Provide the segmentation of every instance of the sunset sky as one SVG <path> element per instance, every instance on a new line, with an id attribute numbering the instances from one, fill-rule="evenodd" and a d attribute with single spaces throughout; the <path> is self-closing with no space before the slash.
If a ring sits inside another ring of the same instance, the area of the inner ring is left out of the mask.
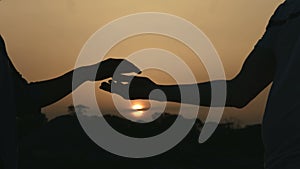
<path id="1" fill-rule="evenodd" d="M 6 41 L 9 55 L 15 66 L 27 80 L 31 82 L 44 80 L 56 77 L 72 70 L 80 51 L 85 43 L 92 34 L 106 24 L 120 17 L 141 12 L 163 12 L 179 16 L 191 22 L 204 32 L 210 39 L 219 53 L 224 66 L 227 79 L 233 78 L 240 70 L 243 62 L 257 41 L 263 34 L 266 24 L 276 8 L 284 0 L 269 0 L 265 1 L 259 0 L 155 0 L 148 1 L 144 0 L 93 0 L 89 1 L 67 0 L 38 1 L 32 0 L 20 1 L 16 0 L 0 0 L 0 33 Z M 106 57 L 125 58 L 135 51 L 147 48 L 161 48 L 172 52 L 183 59 L 190 67 L 194 73 L 198 82 L 203 82 L 209 80 L 203 64 L 198 62 L 194 53 L 187 47 L 180 42 L 170 38 L 157 35 L 141 35 L 132 37 L 123 41 L 110 50 Z M 244 123 L 257 123 L 261 121 L 267 97 L 268 88 L 246 107 L 242 109 L 226 108 L 224 119 L 235 119 Z M 71 95 L 58 102 L 42 110 L 51 118 L 67 113 L 67 107 L 73 103 Z M 115 112 L 111 99 L 111 95 L 96 88 L 99 104 L 105 112 Z M 155 71 L 146 71 L 144 74 L 159 84 L 173 84 L 174 80 L 169 76 L 163 73 Z M 166 110 L 172 113 L 176 112 L 178 105 L 171 103 Z M 200 107 L 199 117 L 203 119 L 208 109 Z M 147 107 L 146 103 L 134 103 Z M 136 116 L 141 115 L 136 112 Z"/>

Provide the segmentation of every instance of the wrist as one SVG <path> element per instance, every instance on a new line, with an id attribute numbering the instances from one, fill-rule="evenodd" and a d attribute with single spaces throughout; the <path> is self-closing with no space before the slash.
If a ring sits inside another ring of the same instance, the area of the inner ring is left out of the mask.
<path id="1" fill-rule="evenodd" d="M 173 101 L 177 102 L 180 98 L 180 90 L 178 85 L 157 85 L 158 88 L 156 88 L 160 90 L 165 94 L 167 101 Z"/>
<path id="2" fill-rule="evenodd" d="M 149 97 L 148 99 L 159 101 L 167 101 L 168 99 L 168 95 L 167 91 L 168 93 L 167 88 L 169 88 L 165 85 L 153 84 L 149 91 L 148 95 Z"/>

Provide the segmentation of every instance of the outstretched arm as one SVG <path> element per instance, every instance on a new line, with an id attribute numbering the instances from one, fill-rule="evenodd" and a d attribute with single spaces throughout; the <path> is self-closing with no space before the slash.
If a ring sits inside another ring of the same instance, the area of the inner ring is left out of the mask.
<path id="1" fill-rule="evenodd" d="M 74 80 L 74 83 L 72 83 L 74 70 L 71 71 L 59 77 L 49 80 L 40 82 L 30 83 L 28 86 L 28 90 L 32 93 L 36 92 L 39 95 L 36 98 L 41 107 L 45 107 L 46 106 L 54 103 L 71 93 L 73 89 L 75 89 L 82 84 L 87 81 L 97 81 L 105 79 L 112 77 L 116 69 L 121 63 L 124 68 L 121 73 L 140 73 L 140 70 L 135 66 L 129 62 L 125 60 L 121 59 L 108 59 L 100 63 L 88 66 L 82 67 L 76 69 L 77 73 L 79 79 Z M 96 70 L 96 77 L 92 77 L 94 73 Z"/>
<path id="2" fill-rule="evenodd" d="M 275 71 L 276 63 L 275 58 L 273 54 L 270 50 L 258 47 L 257 46 L 250 54 L 246 60 L 240 72 L 236 77 L 231 80 L 224 80 L 227 85 L 227 93 L 226 106 L 231 107 L 235 107 L 240 108 L 245 106 L 261 92 L 265 88 L 272 82 Z M 221 80 L 219 81 L 207 82 L 198 84 L 199 92 L 201 99 L 201 103 L 195 103 L 191 100 L 190 104 L 198 104 L 202 106 L 219 106 L 217 105 L 210 105 L 211 99 L 211 83 L 225 83 Z M 165 92 L 168 99 L 170 101 L 180 102 L 180 93 L 174 91 L 179 91 L 179 87 L 177 84 L 172 86 L 160 86 L 159 88 Z M 180 87 L 189 88 L 191 85 L 181 85 Z"/>
<path id="3" fill-rule="evenodd" d="M 77 79 L 73 85 L 72 82 L 74 70 L 67 73 L 59 77 L 53 79 L 40 82 L 28 83 L 16 69 L 11 61 L 8 56 L 5 43 L 3 39 L 0 34 L 0 55 L 1 53 L 0 61 L 7 65 L 7 76 L 10 76 L 13 80 L 12 85 L 14 92 L 16 95 L 17 108 L 25 108 L 22 106 L 33 107 L 38 107 L 40 108 L 51 104 L 61 99 L 70 93 L 79 86 L 83 83 L 87 81 L 97 81 L 109 78 L 113 76 L 116 69 L 121 63 L 122 65 L 121 71 L 116 74 L 131 73 L 140 73 L 140 70 L 134 65 L 127 60 L 119 59 L 108 59 L 96 64 L 88 66 L 82 67 L 76 69 L 79 79 Z M 96 76 L 91 78 L 91 76 L 96 72 Z"/>
<path id="4" fill-rule="evenodd" d="M 68 95 L 68 94 L 72 92 L 72 79 L 74 70 L 69 72 L 61 76 L 54 79 L 39 82 L 29 83 L 27 87 L 27 91 L 32 95 L 36 95 L 36 97 L 32 97 L 35 99 L 34 102 L 39 104 L 39 107 L 44 107 L 53 103 L 54 103 L 59 100 Z M 81 81 L 77 85 L 77 87 L 86 81 L 88 80 L 83 78 L 82 77 Z"/>
<path id="5" fill-rule="evenodd" d="M 196 102 L 192 99 L 187 101 L 188 104 L 192 104 L 204 106 L 220 106 L 218 105 L 210 105 L 211 99 L 211 83 L 227 83 L 227 98 L 225 106 L 232 107 L 242 108 L 246 105 L 254 98 L 265 88 L 272 82 L 276 67 L 276 61 L 275 57 L 270 49 L 260 47 L 256 47 L 250 54 L 247 58 L 240 72 L 236 77 L 231 80 L 223 80 L 201 83 L 197 84 L 199 90 L 199 94 L 201 98 L 201 102 Z M 116 89 L 114 92 L 126 98 L 126 99 L 148 99 L 150 92 L 155 89 L 161 89 L 166 95 L 168 101 L 181 102 L 181 98 L 180 94 L 179 85 L 160 85 L 156 84 L 149 79 L 144 77 L 136 77 L 131 81 L 129 89 L 130 97 L 128 98 L 125 96 L 123 91 L 127 88 L 125 84 L 117 81 L 112 81 L 108 83 L 104 82 L 100 87 L 102 89 L 111 92 L 111 83 L 115 83 Z M 180 87 L 188 89 L 192 87 L 192 85 L 180 85 Z M 159 100 L 159 98 L 155 99 L 155 100 Z"/>

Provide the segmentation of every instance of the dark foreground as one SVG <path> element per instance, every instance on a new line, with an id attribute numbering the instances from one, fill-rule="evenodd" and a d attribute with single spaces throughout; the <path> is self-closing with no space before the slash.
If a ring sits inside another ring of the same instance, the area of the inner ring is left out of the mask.
<path id="1" fill-rule="evenodd" d="M 199 135 L 199 126 L 203 126 L 201 122 L 197 119 L 195 126 L 184 140 L 173 149 L 161 155 L 155 157 L 144 159 L 130 159 L 117 156 L 109 153 L 99 147 L 89 139 L 80 126 L 75 116 L 63 116 L 51 121 L 41 128 L 28 136 L 24 137 L 20 146 L 20 169 L 99 169 L 105 168 L 112 169 L 116 168 L 131 169 L 228 169 L 263 169 L 263 147 L 261 139 L 260 125 L 250 126 L 240 129 L 234 129 L 227 125 L 220 125 L 214 135 L 204 145 L 197 142 Z M 141 124 L 135 123 L 113 116 L 105 116 L 105 119 L 117 130 L 122 133 L 135 137 L 147 137 L 156 135 L 162 132 L 172 125 L 177 116 L 165 114 L 164 116 L 148 124 Z M 97 117 L 89 117 L 92 119 Z"/>

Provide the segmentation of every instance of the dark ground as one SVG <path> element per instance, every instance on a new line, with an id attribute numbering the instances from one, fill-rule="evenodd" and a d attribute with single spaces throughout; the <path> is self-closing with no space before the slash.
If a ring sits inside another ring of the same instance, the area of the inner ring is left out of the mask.
<path id="1" fill-rule="evenodd" d="M 263 146 L 261 138 L 261 125 L 249 126 L 239 129 L 232 128 L 230 124 L 226 124 L 220 125 L 214 134 L 208 141 L 203 144 L 198 144 L 199 128 L 202 124 L 198 119 L 194 127 L 183 141 L 170 151 L 155 157 L 143 159 L 130 159 L 117 156 L 107 152 L 92 142 L 82 129 L 76 117 L 74 116 L 62 116 L 51 121 L 41 128 L 35 131 L 22 139 L 20 146 L 20 169 L 92 169 L 107 168 L 111 169 L 116 168 L 133 169 L 137 168 L 150 169 L 242 169 L 263 169 Z M 127 135 L 135 137 L 147 137 L 156 135 L 162 132 L 172 125 L 177 116 L 174 115 L 164 114 L 164 116 L 148 124 L 144 124 L 134 123 L 130 121 L 113 116 L 105 116 L 105 118 L 116 130 Z M 92 119 L 97 117 L 89 117 Z"/>

